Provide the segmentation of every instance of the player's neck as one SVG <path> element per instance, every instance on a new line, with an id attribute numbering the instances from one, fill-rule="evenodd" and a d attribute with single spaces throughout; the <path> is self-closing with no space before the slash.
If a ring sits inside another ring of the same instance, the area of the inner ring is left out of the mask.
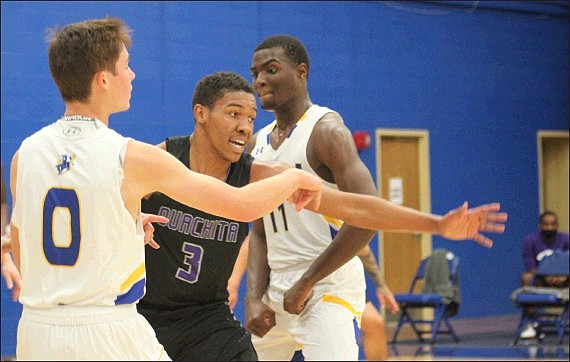
<path id="1" fill-rule="evenodd" d="M 190 164 L 190 168 L 192 171 L 214 177 L 225 182 L 231 165 L 231 163 L 219 155 L 215 150 L 211 144 L 206 144 L 202 143 L 200 138 L 193 134 L 190 138 L 190 152 L 189 156 Z"/>
<path id="2" fill-rule="evenodd" d="M 292 102 L 288 105 L 280 109 L 276 109 L 274 112 L 278 125 L 282 129 L 290 128 L 297 123 L 297 122 L 313 104 L 307 95 L 301 99 Z"/>
<path id="3" fill-rule="evenodd" d="M 93 105 L 84 103 L 76 102 L 68 102 L 65 109 L 64 116 L 79 116 L 89 118 L 95 118 L 102 122 L 108 126 L 108 116 L 102 112 L 96 109 Z"/>

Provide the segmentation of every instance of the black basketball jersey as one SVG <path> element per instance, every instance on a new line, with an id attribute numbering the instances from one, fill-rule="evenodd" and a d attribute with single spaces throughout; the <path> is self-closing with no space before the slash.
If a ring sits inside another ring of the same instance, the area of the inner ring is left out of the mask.
<path id="1" fill-rule="evenodd" d="M 142 201 L 142 211 L 167 217 L 169 221 L 166 225 L 155 223 L 154 239 L 161 247 L 157 250 L 146 246 L 146 293 L 139 303 L 139 307 L 156 309 L 186 307 L 199 304 L 226 301 L 228 297 L 227 282 L 232 272 L 241 245 L 248 232 L 248 223 L 225 219 L 182 204 L 161 193 L 152 193 L 149 199 Z M 250 173 L 253 157 L 245 152 L 238 161 L 231 164 L 226 181 L 230 186 L 241 187 L 247 185 L 250 179 Z M 188 136 L 166 138 L 166 150 L 189 167 L 190 140 Z M 193 188 L 193 185 L 188 185 L 188 192 L 201 192 Z"/>

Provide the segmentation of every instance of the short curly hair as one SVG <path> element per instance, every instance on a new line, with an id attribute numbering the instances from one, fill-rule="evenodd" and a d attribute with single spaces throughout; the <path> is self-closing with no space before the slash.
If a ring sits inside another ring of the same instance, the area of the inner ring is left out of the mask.
<path id="1" fill-rule="evenodd" d="M 254 90 L 251 84 L 243 77 L 237 73 L 231 72 L 220 71 L 208 75 L 201 79 L 196 86 L 195 89 L 192 102 L 192 108 L 197 104 L 201 104 L 209 108 L 213 106 L 217 100 L 221 98 L 228 92 L 243 91 L 254 95 Z"/>
<path id="2" fill-rule="evenodd" d="M 308 79 L 310 64 L 308 55 L 305 47 L 300 40 L 290 35 L 282 34 L 277 34 L 267 38 L 258 44 L 254 51 L 255 52 L 265 49 L 279 47 L 283 49 L 286 56 L 297 65 L 305 63 L 307 67 L 307 79 Z"/>

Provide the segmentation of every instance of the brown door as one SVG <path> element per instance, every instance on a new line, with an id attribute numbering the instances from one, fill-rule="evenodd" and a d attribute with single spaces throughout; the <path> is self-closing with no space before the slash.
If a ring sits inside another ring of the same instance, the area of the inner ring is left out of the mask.
<path id="1" fill-rule="evenodd" d="M 548 210 L 555 212 L 558 217 L 559 230 L 569 232 L 569 132 L 565 131 L 541 131 L 538 133 L 539 175 L 539 179 L 541 203 L 540 201 L 541 212 Z"/>
<path id="2" fill-rule="evenodd" d="M 426 131 L 390 130 L 377 130 L 378 185 L 380 196 L 398 204 L 420 210 L 430 212 L 429 195 L 429 170 L 427 152 L 428 135 Z M 431 253 L 431 235 L 385 232 L 381 232 L 379 236 L 379 258 L 386 282 L 394 294 L 407 292 L 416 271 L 421 260 Z M 387 322 L 397 319 L 389 313 L 385 313 Z"/>

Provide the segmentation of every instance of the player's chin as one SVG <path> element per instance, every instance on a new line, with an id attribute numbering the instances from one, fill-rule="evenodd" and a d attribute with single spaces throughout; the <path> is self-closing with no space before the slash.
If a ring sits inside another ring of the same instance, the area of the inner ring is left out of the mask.
<path id="1" fill-rule="evenodd" d="M 270 111 L 275 109 L 276 105 L 274 101 L 268 97 L 263 97 L 265 98 L 260 99 L 260 104 L 262 108 L 262 109 Z"/>
<path id="2" fill-rule="evenodd" d="M 238 146 L 230 142 L 230 147 L 221 151 L 223 155 L 222 157 L 228 162 L 233 163 L 239 161 L 246 147 L 242 146 Z"/>
<path id="3" fill-rule="evenodd" d="M 235 152 L 227 152 L 222 156 L 225 161 L 231 163 L 233 163 L 238 162 L 241 156 L 241 152 L 240 154 L 236 154 Z"/>

